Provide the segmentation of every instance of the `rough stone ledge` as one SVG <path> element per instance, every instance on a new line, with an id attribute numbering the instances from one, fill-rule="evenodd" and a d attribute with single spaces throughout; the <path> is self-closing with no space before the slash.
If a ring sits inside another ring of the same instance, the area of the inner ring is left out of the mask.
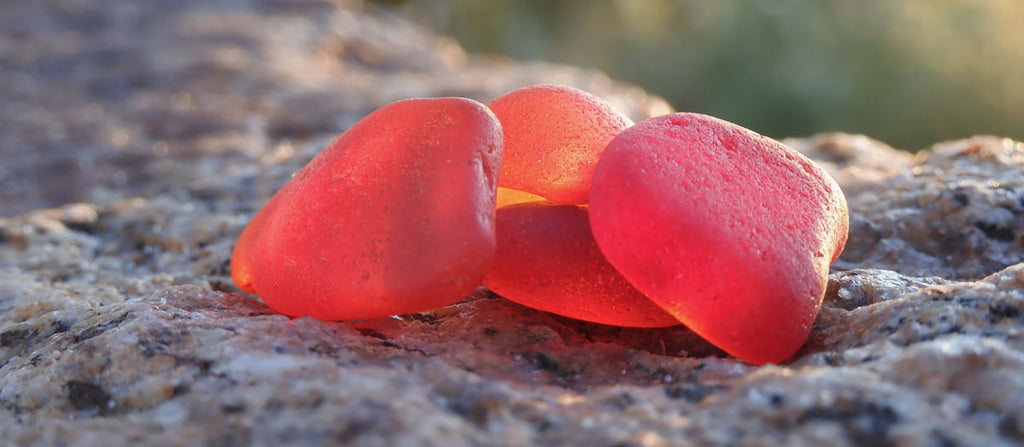
<path id="1" fill-rule="evenodd" d="M 303 444 L 336 441 L 389 445 L 431 442 L 518 444 L 599 443 L 651 440 L 732 443 L 753 439 L 803 443 L 842 439 L 854 444 L 889 442 L 929 443 L 944 439 L 957 444 L 1021 440 L 1024 357 L 1024 267 L 1021 263 L 976 282 L 943 282 L 911 290 L 915 279 L 891 275 L 877 287 L 842 283 L 852 272 L 833 274 L 834 287 L 808 345 L 789 365 L 756 367 L 728 358 L 683 328 L 644 330 L 606 327 L 563 319 L 514 304 L 482 290 L 458 304 L 432 312 L 369 321 L 338 323 L 282 317 L 251 298 L 192 285 L 169 286 L 146 296 L 91 307 L 72 293 L 52 293 L 44 303 L 25 302 L 4 311 L 0 342 L 1 435 L 20 444 L 86 443 L 99 439 L 127 442 L 143 439 L 165 443 Z M 845 289 L 851 294 L 874 294 L 879 299 L 851 309 L 832 306 Z M 5 297 L 18 281 L 4 280 Z"/>

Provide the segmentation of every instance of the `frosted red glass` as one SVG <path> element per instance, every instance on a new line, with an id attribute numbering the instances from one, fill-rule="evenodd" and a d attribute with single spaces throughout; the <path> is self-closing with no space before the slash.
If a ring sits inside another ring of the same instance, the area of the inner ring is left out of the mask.
<path id="1" fill-rule="evenodd" d="M 484 279 L 484 284 L 499 295 L 527 306 L 564 316 L 603 324 L 638 327 L 660 327 L 680 324 L 678 320 L 650 301 L 611 266 L 600 252 L 591 233 L 586 207 L 570 205 L 559 205 L 549 202 L 531 202 L 512 205 L 499 209 L 496 216 L 497 256 L 495 263 Z"/>
<path id="2" fill-rule="evenodd" d="M 613 266 L 653 301 L 709 341 L 738 358 L 754 363 L 781 362 L 795 353 L 806 340 L 823 298 L 829 265 L 838 255 L 847 239 L 848 219 L 845 199 L 838 185 L 809 159 L 778 142 L 726 121 L 698 114 L 679 113 L 648 119 L 619 134 L 609 145 L 596 168 L 590 199 L 590 219 L 597 244 Z"/>
<path id="3" fill-rule="evenodd" d="M 400 100 L 373 112 L 339 137 L 284 185 L 254 218 L 240 237 L 232 256 L 232 277 L 240 288 L 260 296 L 271 308 L 291 316 L 307 315 L 326 320 L 362 319 L 429 310 L 458 301 L 478 287 L 495 255 L 494 217 L 496 185 L 502 146 L 500 123 L 484 105 L 462 98 Z"/>
<path id="4" fill-rule="evenodd" d="M 592 175 L 601 153 L 612 138 L 633 123 L 600 98 L 572 87 L 551 85 L 534 85 L 509 92 L 488 104 L 500 121 L 504 135 L 504 157 L 499 186 L 539 195 L 553 202 L 564 204 L 585 204 L 588 200 Z"/>
<path id="5" fill-rule="evenodd" d="M 521 203 L 538 202 L 547 202 L 547 200 L 540 196 L 525 192 L 502 187 L 497 187 L 496 206 L 499 209 L 508 206 Z"/>

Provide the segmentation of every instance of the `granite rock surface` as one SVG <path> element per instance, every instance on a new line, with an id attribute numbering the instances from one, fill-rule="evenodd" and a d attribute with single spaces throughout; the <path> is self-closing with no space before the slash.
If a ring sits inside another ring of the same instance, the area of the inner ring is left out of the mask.
<path id="1" fill-rule="evenodd" d="M 315 0 L 106 2 L 17 0 L 4 3 L 0 23 L 0 115 L 0 445 L 380 445 L 1018 445 L 1024 437 L 1024 144 L 992 136 L 942 143 L 910 155 L 863 136 L 832 134 L 785 141 L 823 164 L 847 192 L 851 214 L 850 243 L 834 269 L 814 332 L 799 354 L 785 364 L 755 367 L 730 358 L 682 327 L 639 330 L 588 324 L 525 308 L 482 289 L 455 305 L 431 312 L 351 323 L 287 318 L 240 292 L 230 283 L 230 249 L 245 223 L 275 190 L 338 133 L 378 106 L 404 97 L 456 95 L 487 101 L 512 88 L 540 82 L 572 84 L 607 98 L 636 120 L 670 110 L 663 101 L 592 71 L 550 64 L 515 62 L 467 55 L 454 43 L 360 2 Z"/>

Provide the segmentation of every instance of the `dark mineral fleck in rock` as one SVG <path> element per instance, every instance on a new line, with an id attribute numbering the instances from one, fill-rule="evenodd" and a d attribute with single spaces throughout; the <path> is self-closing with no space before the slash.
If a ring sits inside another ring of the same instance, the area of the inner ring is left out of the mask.
<path id="1" fill-rule="evenodd" d="M 110 394 L 97 384 L 86 381 L 74 380 L 70 380 L 65 385 L 67 392 L 67 396 L 73 409 L 78 411 L 95 412 L 105 413 L 113 407 Z"/>

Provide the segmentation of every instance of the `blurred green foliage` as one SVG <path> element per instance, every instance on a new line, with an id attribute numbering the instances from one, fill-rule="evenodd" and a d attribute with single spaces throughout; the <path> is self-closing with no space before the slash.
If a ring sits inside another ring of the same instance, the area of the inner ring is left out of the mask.
<path id="1" fill-rule="evenodd" d="M 807 135 L 825 130 L 864 133 L 899 147 L 915 150 L 937 141 L 985 133 L 1024 139 L 1024 2 L 1017 0 L 962 1 L 958 0 L 857 1 L 783 0 L 768 1 L 642 0 L 595 1 L 581 0 L 425 0 L 403 3 L 399 9 L 424 24 L 456 38 L 470 52 L 502 53 L 518 59 L 539 59 L 599 68 L 616 78 L 632 82 L 668 99 L 679 110 L 711 114 L 775 137 Z"/>

